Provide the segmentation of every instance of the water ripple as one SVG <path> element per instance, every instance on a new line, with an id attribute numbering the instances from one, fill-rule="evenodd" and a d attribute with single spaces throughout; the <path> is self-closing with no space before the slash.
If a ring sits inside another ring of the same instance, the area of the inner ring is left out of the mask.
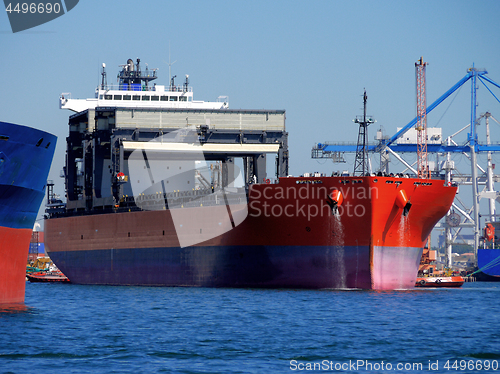
<path id="1" fill-rule="evenodd" d="M 325 290 L 321 291 L 232 289 L 119 287 L 27 284 L 26 305 L 0 309 L 0 372 L 26 373 L 36 368 L 36 373 L 154 373 L 287 373 L 291 371 L 291 362 L 340 364 L 358 360 L 392 363 L 411 362 L 423 364 L 421 372 L 435 372 L 424 366 L 437 360 L 443 364 L 445 360 L 500 360 L 500 334 L 496 328 L 500 322 L 500 285 L 493 283 L 475 283 L 456 290 L 356 291 Z"/>

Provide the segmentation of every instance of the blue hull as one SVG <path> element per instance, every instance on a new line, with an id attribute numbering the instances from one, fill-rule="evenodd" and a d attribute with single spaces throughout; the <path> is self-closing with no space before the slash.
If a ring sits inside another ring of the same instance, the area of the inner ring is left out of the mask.
<path id="1" fill-rule="evenodd" d="M 78 284 L 217 287 L 290 288 L 326 289 L 331 288 L 341 289 L 346 288 L 372 289 L 379 284 L 390 284 L 392 289 L 414 288 L 418 262 L 415 262 L 413 272 L 394 266 L 395 263 L 403 264 L 408 263 L 408 258 L 418 258 L 421 248 L 406 248 L 374 247 L 372 257 L 369 246 L 230 246 L 216 246 L 169 247 L 159 248 L 118 248 L 102 250 L 87 250 L 50 252 L 50 257 L 71 281 Z M 370 266 L 371 256 L 379 266 Z"/>
<path id="2" fill-rule="evenodd" d="M 486 265 L 491 264 L 485 269 L 481 271 L 485 274 L 494 277 L 498 277 L 498 280 L 500 280 L 500 249 L 478 249 L 478 268 L 480 269 L 486 266 Z"/>
<path id="3" fill-rule="evenodd" d="M 370 266 L 368 260 L 363 263 L 357 257 L 369 259 L 369 247 L 360 247 L 337 250 L 333 247 L 313 246 L 309 247 L 271 246 L 215 246 L 217 247 L 153 248 L 134 249 L 130 248 L 98 250 L 50 252 L 51 258 L 71 281 L 78 284 L 173 286 L 288 288 L 371 288 Z"/>
<path id="4" fill-rule="evenodd" d="M 15 124 L 0 122 L 0 227 L 19 229 L 32 229 L 44 196 L 45 187 L 56 145 L 56 136 L 43 131 Z"/>

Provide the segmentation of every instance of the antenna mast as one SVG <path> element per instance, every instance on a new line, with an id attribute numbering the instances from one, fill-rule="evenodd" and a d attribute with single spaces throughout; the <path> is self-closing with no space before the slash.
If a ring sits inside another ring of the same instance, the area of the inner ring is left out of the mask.
<path id="1" fill-rule="evenodd" d="M 171 67 L 177 60 L 173 62 L 171 62 L 170 45 L 170 40 L 169 42 L 169 60 L 168 64 L 169 68 L 169 82 L 171 82 L 170 85 L 170 91 L 172 91 L 173 82 L 172 80 L 171 71 Z"/>
<path id="2" fill-rule="evenodd" d="M 366 89 L 363 96 L 364 104 L 364 112 L 363 116 L 357 116 L 354 122 L 359 124 L 359 129 L 358 138 L 355 161 L 354 171 L 353 175 L 357 175 L 364 176 L 369 173 L 368 161 L 367 144 L 367 126 L 375 122 L 372 117 L 367 117 L 366 112 L 367 104 L 367 100 Z"/>
<path id="3" fill-rule="evenodd" d="M 423 56 L 415 65 L 416 71 L 416 85 L 417 107 L 417 121 L 416 125 L 417 137 L 417 144 L 418 174 L 418 178 L 429 179 L 430 177 L 430 173 L 428 161 L 427 142 L 427 123 L 426 90 L 426 77 L 425 72 L 427 63 L 423 61 Z"/>
<path id="4" fill-rule="evenodd" d="M 102 75 L 101 89 L 107 89 L 107 85 L 106 68 L 106 64 L 104 63 L 102 63 L 102 68 L 101 77 Z"/>

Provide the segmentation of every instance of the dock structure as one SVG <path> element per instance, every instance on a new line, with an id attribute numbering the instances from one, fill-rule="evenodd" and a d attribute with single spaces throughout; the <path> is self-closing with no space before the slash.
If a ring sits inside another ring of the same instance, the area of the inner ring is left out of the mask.
<path id="1" fill-rule="evenodd" d="M 181 182 L 177 175 L 172 175 L 169 181 L 162 181 L 161 186 L 164 193 L 175 191 L 195 191 L 196 186 L 207 189 L 214 188 L 213 181 L 209 181 L 199 172 L 195 175 L 195 162 L 204 161 L 217 171 L 216 183 L 223 187 L 230 186 L 237 176 L 234 171 L 235 158 L 242 158 L 244 185 L 267 182 L 273 177 L 280 178 L 288 175 L 288 136 L 285 126 L 285 110 L 243 110 L 219 109 L 95 107 L 84 110 L 71 116 L 69 120 L 70 133 L 67 139 L 67 156 L 65 172 L 67 195 L 67 211 L 80 212 L 95 210 L 108 210 L 117 206 L 124 197 L 133 195 L 131 184 L 142 182 L 136 178 L 128 183 L 131 170 L 129 161 L 134 153 L 142 155 L 149 173 L 144 176 L 153 185 L 159 182 L 150 165 L 160 165 L 164 169 L 173 165 L 180 170 L 183 166 L 178 162 L 191 162 L 193 173 L 184 175 Z M 276 156 L 276 165 L 274 173 L 268 174 L 265 163 L 269 153 Z"/>

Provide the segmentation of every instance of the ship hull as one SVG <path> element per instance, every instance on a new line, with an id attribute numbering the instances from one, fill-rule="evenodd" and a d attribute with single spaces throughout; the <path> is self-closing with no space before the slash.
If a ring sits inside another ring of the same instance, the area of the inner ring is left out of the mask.
<path id="1" fill-rule="evenodd" d="M 0 122 L 0 264 L 2 268 L 0 275 L 0 304 L 24 302 L 25 287 L 26 265 L 32 231 L 43 197 L 49 171 L 56 144 L 56 137 L 48 133 L 27 127 L 8 123 Z"/>
<path id="2" fill-rule="evenodd" d="M 413 288 L 424 242 L 437 221 L 447 213 L 457 188 L 444 186 L 442 181 L 423 182 L 416 179 L 403 178 L 365 177 L 353 178 L 324 177 L 320 178 L 281 178 L 278 185 L 252 185 L 248 197 L 248 203 L 231 207 L 233 227 L 221 233 L 217 232 L 223 213 L 230 211 L 227 206 L 220 206 L 86 215 L 48 219 L 45 223 L 45 243 L 47 251 L 54 262 L 73 283 L 89 284 L 221 287 L 304 288 L 320 289 L 325 288 L 400 289 Z M 343 202 L 336 209 L 332 208 L 330 192 L 336 188 L 343 193 Z M 412 207 L 406 215 L 397 197 L 403 188 Z"/>
<path id="3" fill-rule="evenodd" d="M 479 248 L 477 251 L 478 268 L 480 269 L 485 268 L 481 271 L 484 275 L 479 274 L 478 277 L 479 279 L 489 281 L 500 281 L 500 249 L 485 249 Z"/>
<path id="4" fill-rule="evenodd" d="M 2 263 L 2 269 L 0 277 L 0 304 L 9 303 L 20 303 L 24 301 L 25 285 L 26 265 L 32 229 L 16 229 L 0 227 L 0 242 L 2 243 L 0 249 L 0 256 Z"/>

